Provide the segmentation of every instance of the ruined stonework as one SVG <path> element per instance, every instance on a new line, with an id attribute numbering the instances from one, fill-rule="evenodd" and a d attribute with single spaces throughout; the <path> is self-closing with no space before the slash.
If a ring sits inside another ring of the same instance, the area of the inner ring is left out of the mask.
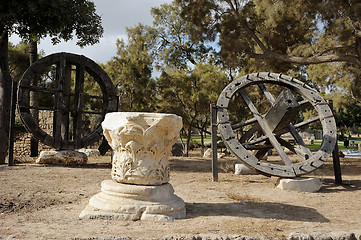
<path id="1" fill-rule="evenodd" d="M 21 133 L 16 136 L 15 135 L 14 150 L 14 155 L 15 159 L 20 160 L 18 159 L 26 158 L 30 156 L 30 141 L 32 134 L 27 132 L 23 133 Z M 53 112 L 49 111 L 40 110 L 39 113 L 39 127 L 44 130 L 44 131 L 50 135 L 52 135 L 53 123 Z M 38 148 L 39 152 L 54 149 L 40 142 Z"/>
<path id="2" fill-rule="evenodd" d="M 168 158 L 171 153 L 173 144 L 177 141 L 179 132 L 182 127 L 182 118 L 172 114 L 138 113 L 112 113 L 107 115 L 102 125 L 105 137 L 114 151 L 112 170 L 112 179 L 117 182 L 122 183 L 126 183 L 146 185 L 160 185 L 169 181 L 169 167 Z"/>
<path id="3" fill-rule="evenodd" d="M 183 200 L 174 194 L 174 190 L 169 181 L 169 167 L 168 158 L 171 153 L 173 144 L 177 141 L 179 132 L 182 127 L 182 118 L 173 114 L 122 112 L 107 113 L 102 125 L 104 135 L 114 152 L 111 172 L 112 180 L 104 180 L 101 185 L 101 192 L 95 195 L 89 200 L 89 204 L 81 213 L 79 217 L 94 219 L 98 218 L 105 219 L 128 220 L 167 221 L 172 221 L 177 218 L 185 218 L 186 215 L 185 204 Z"/>

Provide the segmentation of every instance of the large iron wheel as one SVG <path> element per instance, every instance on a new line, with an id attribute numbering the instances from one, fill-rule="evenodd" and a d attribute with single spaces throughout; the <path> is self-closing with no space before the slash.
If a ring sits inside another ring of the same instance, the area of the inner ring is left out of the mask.
<path id="1" fill-rule="evenodd" d="M 18 98 L 18 108 L 21 119 L 28 131 L 32 133 L 34 137 L 43 143 L 56 149 L 77 149 L 85 147 L 99 140 L 102 135 L 102 131 L 100 123 L 92 131 L 84 132 L 82 126 L 87 118 L 92 115 L 96 115 L 103 119 L 106 113 L 117 110 L 117 100 L 116 91 L 110 78 L 100 66 L 90 59 L 85 56 L 62 52 L 49 55 L 35 62 L 27 69 L 19 83 Z M 39 125 L 30 112 L 31 109 L 45 110 L 53 112 L 53 123 L 52 134 L 45 132 Z M 33 106 L 30 102 L 30 93 L 47 95 L 51 106 Z M 92 84 L 97 84 L 101 91 L 100 95 L 90 95 L 85 93 L 84 88 L 86 84 L 85 79 L 92 79 Z M 84 108 L 86 101 L 92 101 L 90 100 L 99 101 L 100 108 L 96 110 L 88 109 Z M 38 84 L 36 79 L 44 78 L 44 73 L 52 72 L 53 78 L 46 78 L 47 84 L 42 86 Z"/>
<path id="2" fill-rule="evenodd" d="M 257 73 L 244 76 L 232 82 L 223 90 L 218 99 L 217 106 L 217 116 L 218 126 L 222 139 L 229 150 L 247 165 L 266 175 L 285 177 L 294 177 L 306 174 L 320 167 L 328 158 L 333 151 L 336 140 L 336 124 L 331 110 L 327 102 L 314 90 L 307 85 L 291 77 L 285 75 L 272 73 Z M 316 152 L 309 149 L 300 135 L 299 129 L 318 122 L 322 125 L 322 144 Z M 243 100 L 243 112 L 250 117 L 232 125 L 229 111 L 231 104 Z M 295 119 L 300 119 L 300 113 L 306 108 L 312 108 L 315 116 L 295 122 Z M 271 160 L 265 160 L 264 156 L 272 149 L 276 151 L 281 161 Z M 285 152 L 286 147 L 296 158 Z M 260 92 L 255 98 L 255 91 Z M 266 108 L 264 101 L 268 104 Z"/>

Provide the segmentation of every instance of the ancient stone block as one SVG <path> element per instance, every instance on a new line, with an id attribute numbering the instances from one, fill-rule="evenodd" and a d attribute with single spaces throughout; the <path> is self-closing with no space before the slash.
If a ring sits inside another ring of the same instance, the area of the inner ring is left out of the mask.
<path id="1" fill-rule="evenodd" d="M 43 164 L 48 164 L 67 165 L 83 165 L 87 163 L 87 155 L 84 153 L 68 150 L 63 150 L 57 151 L 54 150 L 50 151 L 42 151 L 36 161 L 36 163 Z"/>

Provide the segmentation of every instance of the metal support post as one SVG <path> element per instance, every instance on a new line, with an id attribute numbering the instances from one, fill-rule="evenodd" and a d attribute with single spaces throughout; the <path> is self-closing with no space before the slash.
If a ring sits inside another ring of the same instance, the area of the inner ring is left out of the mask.
<path id="1" fill-rule="evenodd" d="M 338 143 L 336 138 L 336 143 L 334 149 L 332 153 L 333 161 L 334 172 L 335 180 L 335 184 L 343 185 L 342 184 L 342 177 L 340 163 L 339 154 Z M 331 110 L 333 113 L 333 101 L 331 100 L 329 100 L 328 103 Z"/>
<path id="2" fill-rule="evenodd" d="M 15 165 L 14 162 L 13 154 L 14 150 L 14 145 L 15 125 L 15 120 L 16 110 L 17 90 L 17 83 L 16 81 L 12 81 L 12 95 L 11 104 L 10 123 L 10 127 L 9 142 L 8 161 L 8 165 L 11 166 Z"/>
<path id="3" fill-rule="evenodd" d="M 218 182 L 218 169 L 217 150 L 217 108 L 214 102 L 210 104 L 211 120 L 211 140 L 212 160 L 212 170 L 213 180 L 214 182 Z"/>

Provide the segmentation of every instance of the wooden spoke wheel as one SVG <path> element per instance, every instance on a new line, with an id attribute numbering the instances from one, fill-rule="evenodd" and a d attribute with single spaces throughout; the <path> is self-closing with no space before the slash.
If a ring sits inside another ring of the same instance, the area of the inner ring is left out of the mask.
<path id="1" fill-rule="evenodd" d="M 21 119 L 28 131 L 32 133 L 34 137 L 45 144 L 58 150 L 63 149 L 78 149 L 88 146 L 98 140 L 102 135 L 101 122 L 107 112 L 117 111 L 117 100 L 116 91 L 110 78 L 100 66 L 90 59 L 84 56 L 68 53 L 57 53 L 45 57 L 35 62 L 27 69 L 19 83 L 18 98 L 18 108 Z M 40 128 L 38 123 L 31 114 L 32 109 L 51 111 L 53 112 L 52 133 L 46 132 Z M 92 129 L 84 129 L 84 125 L 93 116 L 101 121 Z M 30 94 L 34 94 L 39 98 L 48 99 L 41 104 L 30 104 Z M 98 90 L 93 95 L 87 94 L 85 88 L 89 88 Z M 97 109 L 89 109 L 89 102 L 93 102 Z"/>
<path id="2" fill-rule="evenodd" d="M 305 84 L 291 77 L 285 75 L 272 73 L 257 73 L 244 76 L 232 82 L 223 90 L 218 99 L 217 106 L 217 114 L 218 128 L 225 144 L 230 151 L 247 165 L 266 175 L 285 177 L 294 177 L 309 173 L 322 165 L 328 158 L 333 151 L 336 140 L 336 127 L 335 120 L 327 102 L 314 90 Z M 300 135 L 300 131 L 310 125 L 318 124 L 322 126 L 322 142 L 317 152 L 309 149 Z M 265 158 L 270 149 L 277 154 Z M 241 122 L 233 124 L 230 122 L 238 118 Z M 231 113 L 232 108 L 239 110 Z M 312 115 L 306 119 L 305 115 Z M 310 114 L 303 114 L 305 112 Z"/>

